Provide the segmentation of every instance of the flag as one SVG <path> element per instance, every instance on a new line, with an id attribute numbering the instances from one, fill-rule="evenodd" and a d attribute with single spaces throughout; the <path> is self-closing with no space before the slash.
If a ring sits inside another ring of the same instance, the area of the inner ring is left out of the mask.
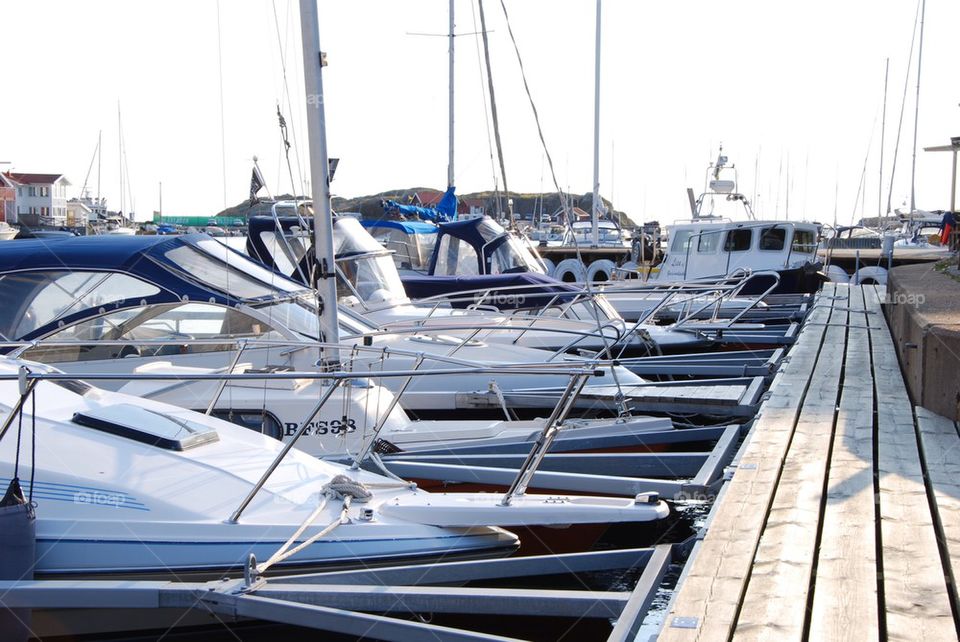
<path id="1" fill-rule="evenodd" d="M 253 167 L 250 188 L 250 204 L 252 205 L 258 202 L 256 194 L 264 187 L 265 183 L 259 169 L 256 165 Z"/>

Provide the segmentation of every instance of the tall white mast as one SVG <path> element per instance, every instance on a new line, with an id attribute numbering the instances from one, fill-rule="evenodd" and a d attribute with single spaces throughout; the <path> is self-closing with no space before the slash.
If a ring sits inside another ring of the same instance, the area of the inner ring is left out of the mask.
<path id="1" fill-rule="evenodd" d="M 125 205 L 124 190 L 123 159 L 122 123 L 121 119 L 120 104 L 118 99 L 118 160 L 120 184 L 120 213 L 122 213 Z"/>
<path id="2" fill-rule="evenodd" d="M 882 197 L 883 185 L 883 169 L 885 138 L 885 130 L 889 68 L 889 56 L 886 60 L 883 99 L 880 148 L 879 165 L 878 196 L 878 224 L 882 229 L 883 211 Z"/>
<path id="3" fill-rule="evenodd" d="M 594 122 L 594 152 L 593 175 L 592 216 L 591 242 L 594 247 L 599 245 L 598 219 L 600 210 L 599 179 L 599 162 L 600 92 L 601 16 L 601 0 L 597 0 L 596 7 L 596 34 L 595 57 L 595 89 Z"/>
<path id="4" fill-rule="evenodd" d="M 916 212 L 915 199 L 915 176 L 916 162 L 917 140 L 919 108 L 920 86 L 920 78 L 922 63 L 923 35 L 924 30 L 925 0 L 923 0 L 921 7 L 919 43 L 918 54 L 917 79 L 915 107 L 915 115 L 911 177 L 911 202 L 910 207 L 911 213 Z"/>
<path id="5" fill-rule="evenodd" d="M 306 116 L 308 133 L 311 185 L 314 214 L 314 245 L 317 263 L 315 271 L 317 292 L 322 304 L 320 319 L 323 340 L 330 343 L 338 343 L 337 300 L 332 225 L 330 186 L 322 79 L 323 55 L 320 50 L 318 17 L 316 0 L 300 0 L 301 28 L 306 98 Z"/>
<path id="6" fill-rule="evenodd" d="M 454 122 L 455 105 L 454 102 L 454 79 L 455 75 L 454 64 L 455 39 L 454 0 L 449 0 L 449 78 L 448 82 L 449 92 L 449 103 L 448 110 L 449 120 L 448 141 L 449 139 L 448 150 L 449 156 L 448 160 L 447 187 L 449 188 L 454 185 L 454 143 L 455 139 Z"/>

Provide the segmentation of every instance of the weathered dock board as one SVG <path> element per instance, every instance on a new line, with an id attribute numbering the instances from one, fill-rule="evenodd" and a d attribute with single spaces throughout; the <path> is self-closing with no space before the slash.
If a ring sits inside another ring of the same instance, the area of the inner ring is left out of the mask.
<path id="1" fill-rule="evenodd" d="M 916 423 L 881 307 L 883 287 L 826 284 L 781 371 L 776 376 L 734 474 L 714 508 L 708 531 L 686 568 L 659 637 L 664 640 L 798 640 L 957 639 L 955 568 L 960 559 L 960 434 L 954 424 L 918 409 Z"/>

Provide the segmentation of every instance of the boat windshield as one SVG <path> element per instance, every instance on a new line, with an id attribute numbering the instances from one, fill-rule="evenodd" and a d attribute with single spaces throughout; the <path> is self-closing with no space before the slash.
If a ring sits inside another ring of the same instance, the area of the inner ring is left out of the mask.
<path id="1" fill-rule="evenodd" d="M 90 308 L 96 308 L 128 299 L 144 299 L 160 293 L 160 288 L 130 275 L 110 272 L 49 270 L 45 271 L 11 273 L 0 276 L 0 301 L 5 302 L 0 308 L 0 336 L 10 340 L 23 338 L 32 332 L 58 320 Z"/>
<path id="2" fill-rule="evenodd" d="M 401 302 L 407 299 L 406 294 L 390 252 L 384 248 L 360 225 L 359 221 L 351 217 L 338 219 L 334 227 L 334 244 L 338 273 L 338 296 L 355 296 L 365 303 Z"/>
<path id="3" fill-rule="evenodd" d="M 290 295 L 303 292 L 304 287 L 231 250 L 212 238 L 199 240 L 195 245 L 181 245 L 165 252 L 163 256 L 187 276 L 211 288 L 237 298 L 247 300 Z"/>
<path id="4" fill-rule="evenodd" d="M 413 233 L 400 229 L 384 227 L 375 227 L 367 230 L 377 242 L 393 252 L 393 259 L 399 268 L 423 271 L 427 270 L 436 243 L 437 233 Z"/>
<path id="5" fill-rule="evenodd" d="M 501 225 L 489 218 L 484 218 L 478 221 L 477 230 L 486 245 L 501 237 L 506 237 L 506 241 L 501 244 L 489 255 L 490 261 L 489 274 L 498 274 L 514 272 L 533 272 L 542 273 L 543 269 L 527 247 L 518 239 L 508 233 Z"/>
<path id="6" fill-rule="evenodd" d="M 544 271 L 527 246 L 517 238 L 509 235 L 506 240 L 494 250 L 490 257 L 490 274 L 497 274 L 515 272 L 530 272 L 543 273 Z"/>
<path id="7" fill-rule="evenodd" d="M 238 339 L 282 340 L 283 336 L 268 323 L 237 308 L 207 303 L 188 302 L 144 305 L 103 314 L 64 327 L 45 337 L 45 341 L 74 342 L 78 345 L 46 345 L 42 343 L 23 352 L 22 358 L 51 363 L 99 360 L 128 357 L 155 357 L 229 350 L 234 347 L 234 343 L 195 343 L 196 340 L 221 340 L 233 342 Z M 130 345 L 117 345 L 117 341 L 129 342 Z"/>

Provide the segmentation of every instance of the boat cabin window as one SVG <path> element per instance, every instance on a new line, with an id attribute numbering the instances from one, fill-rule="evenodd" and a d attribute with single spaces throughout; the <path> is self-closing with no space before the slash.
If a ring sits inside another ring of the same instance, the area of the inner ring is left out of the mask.
<path id="1" fill-rule="evenodd" d="M 673 233 L 675 234 L 671 243 L 670 251 L 676 253 L 685 253 L 690 247 L 691 230 L 679 230 Z"/>
<path id="2" fill-rule="evenodd" d="M 697 246 L 698 253 L 714 253 L 719 245 L 719 240 L 721 236 L 721 232 L 719 230 L 715 231 L 711 230 L 702 230 L 700 234 Z"/>
<path id="3" fill-rule="evenodd" d="M 91 308 L 96 308 L 127 299 L 140 299 L 153 296 L 161 292 L 156 286 L 126 274 L 102 272 L 61 271 L 8 273 L 0 278 L 0 301 L 5 302 L 0 308 L 0 334 L 9 339 L 22 338 L 37 329 L 66 316 Z"/>
<path id="4" fill-rule="evenodd" d="M 476 251 L 470 244 L 448 234 L 444 234 L 440 242 L 434 274 L 438 276 L 469 275 L 479 275 L 478 259 Z"/>
<path id="5" fill-rule="evenodd" d="M 781 251 L 785 248 L 786 234 L 786 228 L 780 227 L 767 227 L 760 230 L 759 250 L 768 251 Z"/>
<path id="6" fill-rule="evenodd" d="M 796 229 L 792 240 L 791 251 L 796 253 L 811 254 L 815 251 L 816 245 L 815 234 L 810 230 Z"/>
<path id="7" fill-rule="evenodd" d="M 233 343 L 215 344 L 188 344 L 193 339 L 214 339 L 235 340 L 240 338 L 263 339 L 281 339 L 270 326 L 234 308 L 202 303 L 157 304 L 122 310 L 88 319 L 66 327 L 44 338 L 51 342 L 77 341 L 77 346 L 53 345 L 39 345 L 25 351 L 22 358 L 49 363 L 60 363 L 132 357 L 153 357 L 230 350 L 234 349 Z M 127 341 L 125 345 L 106 345 L 107 341 Z M 165 343 L 155 345 L 151 341 Z"/>
<path id="8" fill-rule="evenodd" d="M 724 247 L 724 252 L 740 252 L 749 250 L 752 242 L 752 229 L 735 229 L 727 232 Z"/>

